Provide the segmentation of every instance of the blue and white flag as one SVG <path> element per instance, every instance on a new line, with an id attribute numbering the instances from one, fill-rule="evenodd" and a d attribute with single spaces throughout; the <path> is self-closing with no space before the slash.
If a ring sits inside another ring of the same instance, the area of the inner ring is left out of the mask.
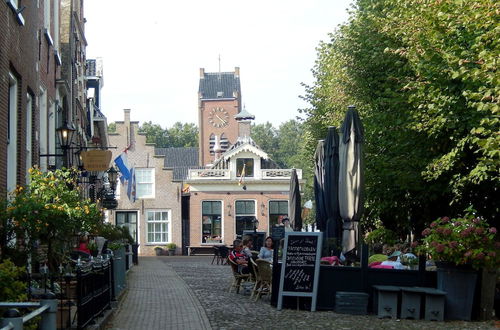
<path id="1" fill-rule="evenodd" d="M 122 152 L 114 161 L 116 165 L 121 173 L 121 175 L 120 179 L 122 182 L 127 181 L 130 179 L 131 175 L 128 165 L 127 156 L 126 152 Z"/>
<path id="2" fill-rule="evenodd" d="M 136 185 L 135 170 L 136 169 L 132 168 L 130 170 L 130 178 L 128 181 L 127 191 L 127 195 L 130 201 L 130 202 L 134 203 L 136 200 Z"/>

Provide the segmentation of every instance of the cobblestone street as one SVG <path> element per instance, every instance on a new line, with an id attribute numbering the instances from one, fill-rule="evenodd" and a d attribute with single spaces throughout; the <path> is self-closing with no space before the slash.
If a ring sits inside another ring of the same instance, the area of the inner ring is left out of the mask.
<path id="1" fill-rule="evenodd" d="M 129 288 L 110 326 L 115 329 L 201 329 L 205 328 L 220 329 L 495 329 L 494 322 L 435 322 L 404 320 L 381 320 L 373 315 L 362 316 L 339 314 L 329 311 L 310 312 L 287 309 L 280 311 L 271 306 L 267 297 L 255 302 L 245 295 L 227 292 L 232 276 L 229 266 L 211 265 L 212 257 L 149 257 L 140 259 L 138 267 L 134 267 L 129 275 Z M 132 323 L 136 319 L 140 319 L 140 322 Z M 207 319 L 210 324 L 206 324 Z"/>

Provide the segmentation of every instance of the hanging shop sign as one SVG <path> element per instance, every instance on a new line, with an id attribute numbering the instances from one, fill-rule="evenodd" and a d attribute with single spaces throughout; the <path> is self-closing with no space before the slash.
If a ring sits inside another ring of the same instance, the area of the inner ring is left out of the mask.
<path id="1" fill-rule="evenodd" d="M 112 156 L 112 152 L 109 150 L 92 150 L 88 151 L 81 152 L 82 160 L 84 168 L 88 171 L 106 171 L 109 169 Z"/>

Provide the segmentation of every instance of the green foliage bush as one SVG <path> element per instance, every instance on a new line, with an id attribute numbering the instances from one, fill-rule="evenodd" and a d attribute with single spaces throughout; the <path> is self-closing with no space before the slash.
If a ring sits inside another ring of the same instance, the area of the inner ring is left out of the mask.
<path id="1" fill-rule="evenodd" d="M 26 283 L 19 279 L 25 274 L 25 267 L 18 267 L 12 262 L 8 259 L 7 259 L 0 263 L 0 301 L 27 301 L 27 287 Z"/>

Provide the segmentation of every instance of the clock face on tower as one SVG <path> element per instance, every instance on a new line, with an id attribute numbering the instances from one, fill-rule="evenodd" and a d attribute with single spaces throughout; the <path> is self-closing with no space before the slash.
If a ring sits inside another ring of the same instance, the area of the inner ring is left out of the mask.
<path id="1" fill-rule="evenodd" d="M 214 127 L 218 128 L 227 127 L 229 124 L 229 115 L 227 111 L 224 108 L 220 107 L 215 107 L 209 112 L 208 116 L 208 120 L 210 124 Z"/>

